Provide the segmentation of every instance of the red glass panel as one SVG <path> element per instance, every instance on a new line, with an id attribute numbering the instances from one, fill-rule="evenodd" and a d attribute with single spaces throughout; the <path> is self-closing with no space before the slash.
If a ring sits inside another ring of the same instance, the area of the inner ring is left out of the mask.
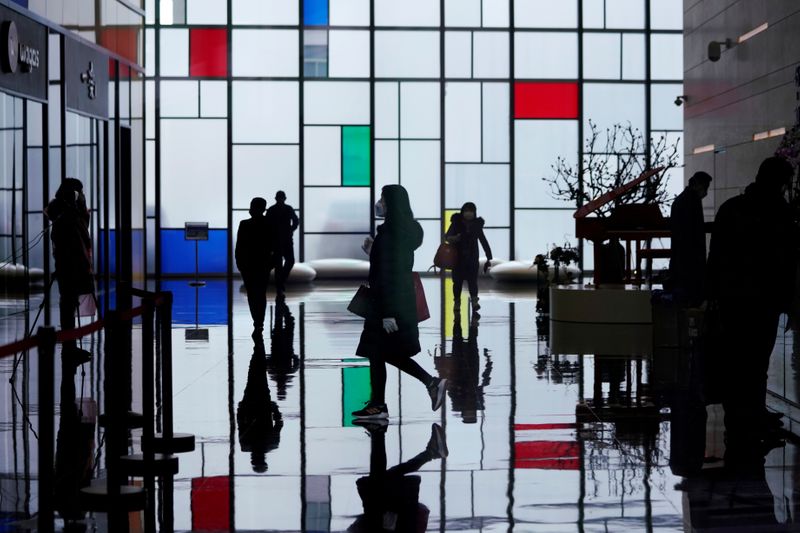
<path id="1" fill-rule="evenodd" d="M 545 423 L 541 424 L 515 424 L 514 428 L 518 431 L 529 430 L 548 430 L 571 429 L 576 429 L 577 425 L 573 423 Z"/>
<path id="2" fill-rule="evenodd" d="M 515 97 L 514 114 L 515 119 L 578 119 L 578 84 L 574 82 L 516 82 L 514 88 Z"/>
<path id="3" fill-rule="evenodd" d="M 228 531 L 230 527 L 230 480 L 228 476 L 218 476 L 214 477 L 196 478 L 191 480 L 191 497 L 192 531 Z"/>
<path id="4" fill-rule="evenodd" d="M 515 443 L 515 469 L 542 469 L 579 470 L 579 443 L 572 441 L 529 441 Z"/>
<path id="5" fill-rule="evenodd" d="M 227 31 L 223 28 L 196 28 L 190 30 L 190 77 L 212 77 L 225 78 L 227 74 Z"/>
<path id="6" fill-rule="evenodd" d="M 139 56 L 139 48 L 140 36 L 142 31 L 140 27 L 114 26 L 110 26 L 98 29 L 98 43 L 102 46 L 124 58 L 129 60 L 134 63 L 141 64 Z"/>

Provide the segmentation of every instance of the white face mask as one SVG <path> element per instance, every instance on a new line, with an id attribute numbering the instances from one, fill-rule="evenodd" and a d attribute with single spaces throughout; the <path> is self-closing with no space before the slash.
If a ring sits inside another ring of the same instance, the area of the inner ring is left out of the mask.
<path id="1" fill-rule="evenodd" d="M 374 213 L 376 218 L 385 218 L 386 215 L 384 205 L 382 201 L 378 200 L 374 206 Z"/>

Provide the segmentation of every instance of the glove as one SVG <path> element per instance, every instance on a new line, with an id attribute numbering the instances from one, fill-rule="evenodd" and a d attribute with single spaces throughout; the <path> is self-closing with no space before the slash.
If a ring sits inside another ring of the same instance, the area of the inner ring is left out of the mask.
<path id="1" fill-rule="evenodd" d="M 489 259 L 488 258 L 484 265 L 483 271 L 484 273 L 488 273 L 489 270 L 491 265 L 490 264 L 491 260 Z"/>
<path id="2" fill-rule="evenodd" d="M 389 334 L 396 332 L 399 330 L 396 320 L 393 318 L 383 318 L 382 323 L 383 321 L 383 328 L 386 333 Z"/>

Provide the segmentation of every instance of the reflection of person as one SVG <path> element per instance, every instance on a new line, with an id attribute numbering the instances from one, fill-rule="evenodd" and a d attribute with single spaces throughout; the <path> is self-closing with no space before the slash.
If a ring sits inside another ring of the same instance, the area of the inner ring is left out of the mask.
<path id="1" fill-rule="evenodd" d="M 785 288 L 794 286 L 797 239 L 788 204 L 784 198 L 784 192 L 792 177 L 793 169 L 787 161 L 777 157 L 771 157 L 762 162 L 755 180 L 743 193 L 723 203 L 715 218 L 708 259 L 708 283 L 711 301 L 717 304 L 721 323 L 725 363 L 724 368 L 707 369 L 708 373 L 725 372 L 723 400 L 727 438 L 750 440 L 762 437 L 774 426 L 774 419 L 768 415 L 765 407 L 767 372 L 777 333 L 780 313 L 789 310 L 793 293 Z"/>
<path id="2" fill-rule="evenodd" d="M 475 203 L 467 202 L 462 207 L 460 213 L 452 214 L 450 226 L 447 231 L 445 237 L 447 241 L 455 246 L 458 252 L 458 262 L 452 271 L 455 308 L 460 310 L 463 282 L 467 282 L 471 299 L 473 311 L 479 310 L 478 285 L 479 257 L 478 243 L 480 242 L 486 256 L 487 260 L 484 266 L 484 272 L 488 271 L 492 257 L 492 252 L 484 233 L 485 220 L 477 216 Z"/>
<path id="3" fill-rule="evenodd" d="M 282 416 L 276 403 L 272 402 L 267 379 L 267 365 L 265 352 L 261 343 L 256 343 L 250 362 L 247 381 L 242 400 L 238 403 L 237 416 L 237 422 L 239 430 L 239 439 L 242 451 L 249 451 L 251 455 L 251 463 L 254 471 L 260 473 L 267 472 L 266 454 L 278 447 L 280 440 L 280 432 L 283 426 Z"/>
<path id="4" fill-rule="evenodd" d="M 59 283 L 59 305 L 61 330 L 75 329 L 75 317 L 81 295 L 94 294 L 94 283 L 92 249 L 92 242 L 89 230 L 90 215 L 83 191 L 83 184 L 75 178 L 66 178 L 59 187 L 54 198 L 45 209 L 45 214 L 51 222 L 51 235 L 55 265 L 55 276 Z M 90 352 L 78 349 L 74 340 L 64 342 L 62 349 L 62 357 L 77 363 L 89 361 Z"/>
<path id="5" fill-rule="evenodd" d="M 278 191 L 275 197 L 276 203 L 268 209 L 267 216 L 274 228 L 275 233 L 274 248 L 275 266 L 276 270 L 275 275 L 276 287 L 279 297 L 283 296 L 285 292 L 285 284 L 295 263 L 293 239 L 293 234 L 299 225 L 299 220 L 293 208 L 285 203 L 287 197 L 283 191 Z"/>
<path id="6" fill-rule="evenodd" d="M 492 362 L 488 354 L 488 350 L 484 350 L 486 365 L 482 375 L 480 371 L 481 363 L 477 339 L 478 335 L 478 321 L 474 320 L 470 323 L 468 338 L 463 339 L 460 317 L 456 316 L 453 333 L 452 356 L 435 357 L 435 365 L 440 376 L 448 378 L 449 389 L 453 412 L 460 412 L 463 423 L 475 423 L 477 419 L 477 411 L 484 411 L 484 389 L 489 385 L 492 368 Z"/>
<path id="7" fill-rule="evenodd" d="M 445 394 L 446 381 L 432 376 L 411 358 L 420 352 L 415 288 L 412 273 L 415 251 L 423 242 L 423 229 L 413 216 L 407 192 L 401 185 L 388 185 L 383 188 L 381 197 L 376 206 L 376 216 L 385 216 L 385 222 L 378 227 L 376 239 L 365 247 L 370 249 L 369 285 L 376 316 L 366 319 L 356 354 L 370 359 L 371 398 L 365 407 L 352 413 L 355 418 L 388 418 L 388 410 L 385 402 L 386 362 L 418 380 L 426 386 L 432 401 L 432 409 L 437 410 L 442 404 Z"/>
<path id="8" fill-rule="evenodd" d="M 293 348 L 295 320 L 288 307 L 283 301 L 279 300 L 275 306 L 275 320 L 271 337 L 271 354 L 267 360 L 267 368 L 270 376 L 277 386 L 277 400 L 285 400 L 287 390 L 293 379 L 293 375 L 299 368 L 300 361 Z"/>
<path id="9" fill-rule="evenodd" d="M 670 218 L 671 242 L 670 278 L 673 284 L 673 292 L 680 304 L 694 307 L 700 305 L 705 299 L 706 238 L 705 233 L 702 200 L 707 194 L 712 179 L 710 175 L 701 171 L 694 174 L 690 179 L 688 185 L 681 194 L 676 197 L 672 205 Z"/>
<path id="10" fill-rule="evenodd" d="M 357 533 L 376 533 L 386 531 L 413 532 L 424 532 L 427 528 L 429 509 L 419 502 L 419 497 L 421 478 L 417 475 L 406 475 L 419 470 L 425 464 L 434 459 L 447 457 L 448 453 L 444 430 L 437 424 L 433 423 L 430 439 L 425 450 L 406 462 L 397 465 L 387 470 L 387 460 L 385 446 L 386 421 L 364 421 L 359 423 L 368 429 L 371 439 L 370 468 L 369 475 L 359 478 L 356 483 L 358 492 L 362 500 L 364 512 L 346 531 Z"/>
<path id="11" fill-rule="evenodd" d="M 249 212 L 252 218 L 241 221 L 238 228 L 235 255 L 237 267 L 242 275 L 243 280 L 247 293 L 248 302 L 254 327 L 254 336 L 260 336 L 263 331 L 267 298 L 267 287 L 271 265 L 270 229 L 267 217 L 263 216 L 266 208 L 266 199 L 256 197 L 251 200 Z"/>

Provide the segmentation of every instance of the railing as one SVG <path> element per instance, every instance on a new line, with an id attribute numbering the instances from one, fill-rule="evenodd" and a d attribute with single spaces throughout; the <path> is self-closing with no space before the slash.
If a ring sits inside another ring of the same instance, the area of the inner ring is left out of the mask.
<path id="1" fill-rule="evenodd" d="M 104 365 L 104 407 L 106 454 L 106 490 L 85 490 L 81 496 L 87 510 L 108 512 L 110 530 L 123 532 L 128 530 L 128 511 L 145 510 L 145 531 L 155 532 L 155 477 L 162 477 L 167 489 L 171 489 L 172 475 L 162 464 L 173 465 L 177 473 L 177 460 L 170 455 L 155 457 L 157 448 L 168 454 L 177 451 L 173 446 L 172 361 L 172 292 L 154 293 L 132 289 L 132 294 L 143 299 L 140 306 L 125 311 L 109 311 L 105 317 L 75 329 L 58 331 L 48 326 L 39 327 L 36 334 L 0 347 L 0 359 L 35 349 L 38 353 L 38 402 L 39 406 L 38 457 L 38 532 L 45 533 L 54 531 L 55 502 L 54 497 L 55 474 L 54 469 L 54 402 L 56 343 L 75 341 L 104 329 L 106 335 Z M 133 352 L 131 337 L 133 319 L 142 317 L 142 442 L 141 467 L 134 473 L 121 462 L 128 449 L 129 417 L 124 385 L 131 384 L 129 358 Z M 160 346 L 162 382 L 162 436 L 155 436 L 155 346 Z M 144 490 L 128 486 L 127 478 L 140 475 L 144 478 Z M 172 508 L 171 490 L 165 490 L 164 507 Z M 163 531 L 172 531 L 172 522 L 161 523 Z"/>

